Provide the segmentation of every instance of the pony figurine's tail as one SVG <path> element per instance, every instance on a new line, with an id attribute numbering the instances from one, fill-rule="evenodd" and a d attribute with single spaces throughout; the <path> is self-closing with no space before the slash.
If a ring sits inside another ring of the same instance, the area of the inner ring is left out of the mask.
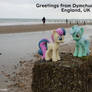
<path id="1" fill-rule="evenodd" d="M 46 50 L 48 49 L 47 44 L 47 43 L 51 42 L 50 41 L 46 39 L 43 39 L 39 41 L 38 45 L 39 47 L 38 54 L 42 56 L 42 59 L 45 59 Z"/>

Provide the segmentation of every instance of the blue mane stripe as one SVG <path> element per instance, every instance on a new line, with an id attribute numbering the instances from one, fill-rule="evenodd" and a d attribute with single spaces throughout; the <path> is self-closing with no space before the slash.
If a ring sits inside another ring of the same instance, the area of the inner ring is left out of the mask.
<path id="1" fill-rule="evenodd" d="M 49 40 L 45 39 L 41 39 L 43 40 L 40 40 L 39 44 L 39 48 L 40 48 L 40 44 L 43 42 L 49 43 Z"/>

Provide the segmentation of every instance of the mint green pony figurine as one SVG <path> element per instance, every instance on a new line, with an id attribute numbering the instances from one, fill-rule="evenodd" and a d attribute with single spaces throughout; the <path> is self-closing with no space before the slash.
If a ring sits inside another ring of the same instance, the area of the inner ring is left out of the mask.
<path id="1" fill-rule="evenodd" d="M 74 39 L 76 43 L 75 50 L 73 56 L 80 57 L 86 56 L 89 55 L 89 41 L 85 38 L 87 37 L 83 36 L 84 30 L 83 28 L 76 25 L 72 27 L 71 32 L 70 32 L 73 38 L 73 41 Z"/>

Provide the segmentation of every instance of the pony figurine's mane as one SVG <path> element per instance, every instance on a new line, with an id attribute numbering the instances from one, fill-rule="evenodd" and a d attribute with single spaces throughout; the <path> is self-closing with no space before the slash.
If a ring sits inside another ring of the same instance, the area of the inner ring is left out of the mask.
<path id="1" fill-rule="evenodd" d="M 66 33 L 65 34 L 65 29 L 63 28 L 59 28 L 55 31 L 57 32 L 59 36 L 65 35 Z M 51 38 L 54 43 L 54 38 L 52 33 Z"/>

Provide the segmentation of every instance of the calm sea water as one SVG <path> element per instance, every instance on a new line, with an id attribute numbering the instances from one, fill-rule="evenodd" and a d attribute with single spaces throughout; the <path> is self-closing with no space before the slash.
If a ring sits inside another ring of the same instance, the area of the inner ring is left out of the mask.
<path id="1" fill-rule="evenodd" d="M 42 23 L 41 19 L 24 19 L 16 18 L 18 19 L 14 18 L 16 19 L 10 18 L 12 19 L 6 18 L 1 18 L 0 21 L 0 26 L 13 25 L 27 25 L 38 24 L 42 24 Z M 68 23 L 71 23 L 69 22 L 74 23 L 80 22 L 78 23 L 84 23 L 84 21 L 88 23 L 88 22 L 92 22 L 92 19 L 84 19 L 86 20 L 82 19 L 77 20 L 79 19 L 68 19 Z M 66 23 L 66 19 L 46 19 L 46 23 Z"/>

